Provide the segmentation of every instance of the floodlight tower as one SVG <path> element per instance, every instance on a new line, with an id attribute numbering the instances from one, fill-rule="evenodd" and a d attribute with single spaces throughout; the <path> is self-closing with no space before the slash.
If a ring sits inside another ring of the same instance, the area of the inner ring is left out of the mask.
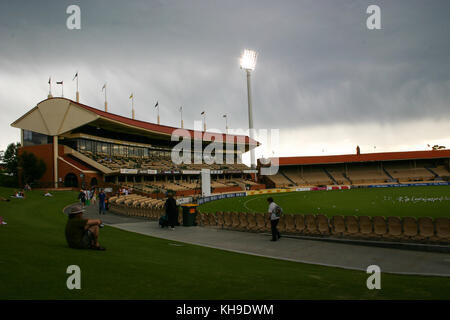
<path id="1" fill-rule="evenodd" d="M 257 53 L 253 50 L 245 49 L 243 54 L 242 54 L 240 62 L 241 68 L 245 70 L 247 75 L 247 84 L 248 106 L 248 112 L 249 124 L 250 138 L 254 141 L 254 134 L 252 106 L 251 89 L 251 72 L 255 69 L 257 57 Z M 255 159 L 255 153 L 254 149 L 251 149 L 251 168 L 254 169 L 256 168 Z"/>

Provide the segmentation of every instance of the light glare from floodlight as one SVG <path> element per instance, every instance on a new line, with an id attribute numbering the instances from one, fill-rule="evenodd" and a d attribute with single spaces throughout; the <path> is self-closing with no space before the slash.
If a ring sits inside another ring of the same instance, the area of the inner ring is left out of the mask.
<path id="1" fill-rule="evenodd" d="M 252 71 L 254 70 L 256 65 L 257 55 L 256 51 L 245 49 L 240 61 L 241 67 L 242 68 L 246 70 L 250 70 Z"/>

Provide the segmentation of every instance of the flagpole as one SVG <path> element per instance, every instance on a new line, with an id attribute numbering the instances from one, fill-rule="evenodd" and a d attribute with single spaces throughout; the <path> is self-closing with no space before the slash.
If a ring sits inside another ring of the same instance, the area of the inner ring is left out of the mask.
<path id="1" fill-rule="evenodd" d="M 49 77 L 49 82 L 48 80 L 49 87 L 49 91 L 48 98 L 52 98 L 53 97 L 51 91 L 51 77 Z"/>
<path id="2" fill-rule="evenodd" d="M 77 70 L 76 79 L 76 90 L 77 88 L 76 93 L 76 101 L 79 102 L 79 93 L 78 80 L 79 76 L 78 78 L 78 72 Z"/>
<path id="3" fill-rule="evenodd" d="M 204 128 L 205 133 L 206 131 L 206 113 L 204 110 L 201 114 L 203 116 Z"/>
<path id="4" fill-rule="evenodd" d="M 134 95 L 133 93 L 132 100 L 132 118 L 134 121 L 135 117 L 134 102 Z"/>
<path id="5" fill-rule="evenodd" d="M 157 111 L 157 122 L 159 126 L 160 124 L 160 119 L 159 108 L 159 104 L 158 102 Z"/>
<path id="6" fill-rule="evenodd" d="M 106 82 L 104 86 L 105 92 L 105 112 L 108 112 L 107 98 L 107 94 L 106 89 L 107 91 Z"/>
<path id="7" fill-rule="evenodd" d="M 228 118 L 226 113 L 223 117 L 226 119 L 226 133 L 228 133 Z"/>
<path id="8" fill-rule="evenodd" d="M 182 106 L 180 107 L 181 119 L 181 128 L 183 128 L 183 119 Z"/>

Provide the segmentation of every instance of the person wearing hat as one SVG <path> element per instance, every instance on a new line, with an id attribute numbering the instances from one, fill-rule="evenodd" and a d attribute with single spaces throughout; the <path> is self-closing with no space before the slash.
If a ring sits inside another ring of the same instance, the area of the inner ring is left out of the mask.
<path id="1" fill-rule="evenodd" d="M 98 241 L 99 233 L 99 228 L 103 226 L 101 219 L 83 219 L 82 215 L 84 211 L 81 204 L 76 204 L 70 208 L 68 221 L 67 222 L 65 231 L 66 239 L 68 244 L 70 248 L 84 249 L 105 250 L 105 248 L 100 246 Z"/>

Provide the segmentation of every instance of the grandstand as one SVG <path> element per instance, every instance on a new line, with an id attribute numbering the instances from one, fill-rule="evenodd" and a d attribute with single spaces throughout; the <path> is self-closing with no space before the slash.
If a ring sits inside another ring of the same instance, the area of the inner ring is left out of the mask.
<path id="1" fill-rule="evenodd" d="M 21 129 L 21 147 L 19 152 L 30 152 L 43 159 L 46 164 L 47 170 L 38 185 L 45 187 L 71 187 L 110 186 L 128 185 L 142 192 L 150 193 L 170 190 L 184 193 L 195 193 L 199 186 L 200 169 L 211 169 L 212 188 L 222 191 L 235 190 L 236 186 L 253 185 L 259 188 L 264 186 L 251 182 L 257 173 L 241 162 L 242 155 L 260 144 L 246 136 L 232 135 L 197 131 L 172 127 L 136 120 L 110 113 L 64 98 L 50 98 L 40 102 L 28 112 L 13 123 L 12 126 Z M 191 149 L 180 155 L 189 160 L 176 165 L 171 158 L 172 149 L 182 138 L 190 138 Z M 212 155 L 216 161 L 211 164 L 202 151 L 214 141 L 215 145 Z M 178 132 L 179 141 L 172 141 L 172 134 L 176 130 L 183 130 Z M 201 145 L 201 150 L 195 149 L 197 144 Z M 229 163 L 230 157 L 234 162 Z"/>
<path id="2" fill-rule="evenodd" d="M 421 182 L 427 182 L 450 181 L 449 164 L 450 150 L 431 150 L 427 151 L 397 152 L 344 155 L 295 157 L 285 157 L 279 158 L 279 170 L 277 174 L 269 176 L 261 176 L 260 178 L 267 186 L 282 188 L 298 186 L 353 185 L 364 185 Z"/>
<path id="3" fill-rule="evenodd" d="M 260 176 L 256 183 L 256 171 L 241 163 L 242 155 L 260 144 L 246 136 L 231 135 L 185 130 L 178 135 L 191 139 L 191 149 L 185 158 L 191 160 L 180 164 L 174 163 L 171 158 L 172 149 L 179 141 L 171 141 L 171 135 L 177 128 L 136 120 L 110 113 L 64 98 L 50 98 L 40 102 L 11 125 L 21 129 L 21 152 L 29 151 L 45 161 L 47 169 L 38 185 L 45 187 L 66 187 L 113 186 L 127 185 L 145 194 L 160 193 L 171 190 L 180 195 L 190 195 L 199 194 L 201 185 L 199 181 L 201 169 L 209 169 L 211 173 L 211 187 L 213 193 L 243 190 L 257 190 L 267 186 L 280 188 L 334 185 L 360 185 L 442 181 L 449 180 L 449 168 L 450 150 L 377 153 L 342 155 L 279 158 L 279 172 L 271 176 Z M 204 157 L 201 151 L 214 141 L 219 142 L 212 155 L 219 161 L 212 163 Z M 201 140 L 202 150 L 195 150 L 193 141 Z M 225 163 L 227 158 L 232 158 L 234 163 Z M 226 148 L 225 143 L 231 144 L 233 148 Z"/>

